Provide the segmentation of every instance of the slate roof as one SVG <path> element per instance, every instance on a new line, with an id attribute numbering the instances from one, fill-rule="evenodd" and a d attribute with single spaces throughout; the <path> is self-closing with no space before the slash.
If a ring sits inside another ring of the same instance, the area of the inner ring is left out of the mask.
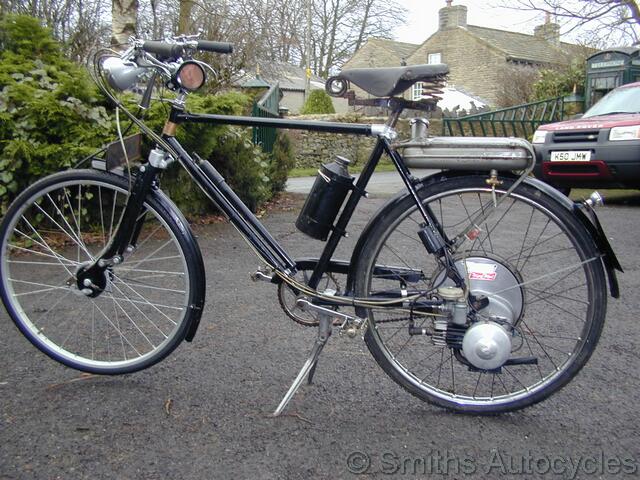
<path id="1" fill-rule="evenodd" d="M 596 50 L 565 42 L 560 42 L 559 46 L 555 46 L 542 38 L 533 35 L 472 25 L 468 25 L 462 29 L 504 53 L 505 57 L 510 60 L 544 64 L 562 63 L 563 57 L 567 60 L 576 56 L 586 56 L 596 52 Z M 343 67 L 345 69 L 349 68 L 399 66 L 402 59 L 408 60 L 418 49 L 421 45 L 399 42 L 378 38 L 370 38 L 351 58 Z M 433 35 L 443 33 L 439 31 Z"/>
<path id="2" fill-rule="evenodd" d="M 395 54 L 398 58 L 402 59 L 406 59 L 420 46 L 412 43 L 399 42 L 391 40 L 378 38 L 372 38 L 367 42 L 371 42 L 384 48 L 390 51 Z"/>
<path id="3" fill-rule="evenodd" d="M 278 82 L 281 90 L 304 91 L 305 87 L 305 68 L 281 62 L 261 62 L 259 69 L 259 74 L 260 80 L 272 85 Z M 241 86 L 248 86 L 248 84 L 255 82 L 256 73 L 248 72 L 239 82 Z M 311 81 L 312 88 L 324 88 L 324 79 L 312 74 Z"/>
<path id="4" fill-rule="evenodd" d="M 532 35 L 477 26 L 467 24 L 466 28 L 468 32 L 490 44 L 492 46 L 504 52 L 509 59 L 516 60 L 522 60 L 535 63 L 558 63 L 559 57 L 566 56 L 572 56 L 586 53 L 585 47 L 560 41 L 559 48 L 541 38 Z"/>
<path id="5" fill-rule="evenodd" d="M 401 42 L 385 39 L 372 37 L 367 40 L 350 60 L 343 65 L 342 69 L 357 68 L 380 67 L 400 66 L 403 59 L 408 59 L 420 45 Z"/>

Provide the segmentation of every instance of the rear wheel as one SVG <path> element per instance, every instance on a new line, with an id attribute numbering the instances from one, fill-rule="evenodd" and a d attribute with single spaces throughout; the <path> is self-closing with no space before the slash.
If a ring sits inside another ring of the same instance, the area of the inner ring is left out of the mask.
<path id="1" fill-rule="evenodd" d="M 116 374 L 136 371 L 149 367 L 166 356 L 183 340 L 192 318 L 190 305 L 197 304 L 200 290 L 197 284 L 199 252 L 191 233 L 153 194 L 145 201 L 137 244 L 124 254 L 122 262 L 109 266 L 97 276 L 82 279 L 81 271 L 93 263 L 115 233 L 128 196 L 128 182 L 123 178 L 101 172 L 76 170 L 50 176 L 36 183 L 19 196 L 10 208 L 0 227 L 0 294 L 7 310 L 20 331 L 39 349 L 54 359 L 70 367 L 91 373 Z"/>
<path id="2" fill-rule="evenodd" d="M 588 233 L 569 211 L 551 198 L 528 186 L 521 185 L 481 224 L 478 238 L 466 241 L 454 254 L 454 261 L 467 280 L 471 295 L 489 299 L 465 327 L 457 328 L 439 316 L 420 314 L 415 304 L 396 309 L 368 309 L 367 314 L 369 324 L 365 339 L 372 354 L 387 374 L 410 392 L 422 399 L 453 410 L 476 413 L 495 413 L 523 408 L 547 397 L 567 383 L 586 362 L 596 345 L 605 319 L 607 292 L 599 254 Z M 428 253 L 417 235 L 422 220 L 412 199 L 407 197 L 381 215 L 370 231 L 357 266 L 355 283 L 356 295 L 362 297 L 403 292 L 421 293 L 423 301 L 434 296 L 438 287 L 452 284 L 440 263 Z M 418 193 L 440 223 L 449 239 L 453 239 L 464 230 L 477 215 L 493 203 L 493 196 L 483 177 L 457 177 L 422 189 Z M 507 361 L 499 367 L 482 368 L 482 359 L 476 355 L 475 363 L 470 361 L 474 350 L 482 356 L 504 340 Z M 421 278 L 411 282 L 393 275 L 374 275 L 375 265 L 393 266 L 422 272 Z M 507 180 L 496 193 L 500 199 L 511 182 Z M 461 348 L 462 337 L 475 348 Z M 481 325 L 471 335 L 472 325 Z M 526 358 L 529 363 L 515 364 Z"/>

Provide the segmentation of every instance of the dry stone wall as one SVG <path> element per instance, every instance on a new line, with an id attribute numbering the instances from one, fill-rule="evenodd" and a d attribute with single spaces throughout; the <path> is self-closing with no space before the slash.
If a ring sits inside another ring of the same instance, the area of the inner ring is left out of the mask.
<path id="1" fill-rule="evenodd" d="M 365 164 L 376 140 L 371 137 L 313 132 L 297 130 L 290 130 L 288 133 L 294 149 L 297 168 L 314 168 L 334 159 L 336 155 L 344 156 L 350 159 L 354 165 Z M 364 117 L 352 114 L 346 115 L 308 115 L 295 117 L 296 119 L 329 121 L 353 123 L 378 124 L 383 124 L 387 118 L 377 117 Z M 400 119 L 397 129 L 402 140 L 410 137 L 409 119 Z M 441 135 L 441 120 L 431 120 L 431 134 L 436 135 Z"/>

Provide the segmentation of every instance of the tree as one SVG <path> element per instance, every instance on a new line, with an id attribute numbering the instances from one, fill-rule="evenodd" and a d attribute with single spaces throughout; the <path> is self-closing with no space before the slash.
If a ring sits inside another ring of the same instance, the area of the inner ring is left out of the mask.
<path id="1" fill-rule="evenodd" d="M 540 77 L 534 85 L 534 95 L 533 100 L 543 100 L 549 98 L 568 95 L 574 92 L 579 93 L 583 93 L 585 80 L 585 70 L 586 66 L 584 62 L 575 62 L 568 66 L 560 68 L 548 68 L 540 70 Z"/>
<path id="2" fill-rule="evenodd" d="M 325 77 L 329 76 L 332 69 L 338 68 L 371 36 L 382 38 L 391 38 L 394 28 L 403 22 L 407 11 L 397 1 L 367 0 L 308 0 L 313 2 L 312 58 L 314 59 L 312 68 L 316 74 Z"/>
<path id="3" fill-rule="evenodd" d="M 0 0 L 0 13 L 26 13 L 39 19 L 53 31 L 55 38 L 61 42 L 66 53 L 75 60 L 86 60 L 88 53 L 96 47 L 111 42 L 112 46 L 126 44 L 129 37 L 137 33 L 145 38 L 161 39 L 180 33 L 196 33 L 198 29 L 203 29 L 203 38 L 232 42 L 235 47 L 233 56 L 211 55 L 202 56 L 219 72 L 218 83 L 226 83 L 240 70 L 254 70 L 259 63 L 287 63 L 303 67 L 305 57 L 306 7 L 311 2 L 312 9 L 311 56 L 311 71 L 321 76 L 328 76 L 330 72 L 339 68 L 371 36 L 391 38 L 394 27 L 403 21 L 405 11 L 398 0 L 210 0 L 204 2 L 193 0 Z"/>
<path id="4" fill-rule="evenodd" d="M 535 12 L 542 12 L 549 16 L 553 15 L 557 22 L 565 29 L 564 33 L 575 32 L 581 33 L 584 38 L 589 38 L 591 42 L 600 41 L 610 46 L 621 43 L 636 44 L 640 43 L 640 8 L 638 0 L 503 0 L 502 7 Z"/>
<path id="5" fill-rule="evenodd" d="M 192 22 L 191 18 L 193 9 L 193 0 L 179 0 L 179 10 L 178 29 L 177 33 L 182 34 L 187 34 L 194 33 L 190 31 Z"/>
<path id="6" fill-rule="evenodd" d="M 313 72 L 321 76 L 327 76 L 332 69 L 338 68 L 371 36 L 391 38 L 393 29 L 404 20 L 405 10 L 397 1 L 368 0 L 214 0 L 206 3 L 189 0 L 180 0 L 180 25 L 187 23 L 186 16 L 190 15 L 192 28 L 202 27 L 208 37 L 227 40 L 236 44 L 235 58 L 241 58 L 243 65 L 254 66 L 260 62 L 285 62 L 303 66 L 305 56 L 306 10 L 307 2 L 312 2 L 311 65 Z M 193 7 L 190 12 L 182 8 L 183 3 L 193 1 Z M 161 0 L 169 2 L 178 0 Z"/>
<path id="7" fill-rule="evenodd" d="M 111 44 L 115 46 L 127 44 L 129 37 L 136 34 L 138 7 L 138 0 L 112 0 L 112 33 Z"/>
<path id="8" fill-rule="evenodd" d="M 70 58 L 78 60 L 85 59 L 88 52 L 97 46 L 105 43 L 109 39 L 110 31 L 108 16 L 108 11 L 111 7 L 110 0 L 0 0 L 0 16 L 5 17 L 9 14 L 18 14 L 27 15 L 39 19 L 42 25 L 51 29 L 55 38 L 62 43 L 63 49 Z"/>
<path id="9" fill-rule="evenodd" d="M 540 76 L 539 69 L 529 65 L 507 64 L 501 67 L 500 66 L 499 79 L 497 86 L 497 96 L 498 100 L 495 105 L 499 108 L 504 108 L 516 105 L 532 102 L 535 94 L 534 84 L 537 82 Z"/>

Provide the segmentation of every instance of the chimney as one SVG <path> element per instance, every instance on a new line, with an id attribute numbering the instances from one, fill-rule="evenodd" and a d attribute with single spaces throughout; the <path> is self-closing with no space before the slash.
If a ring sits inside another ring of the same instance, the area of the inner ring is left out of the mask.
<path id="1" fill-rule="evenodd" d="M 534 32 L 534 36 L 542 39 L 555 46 L 560 47 L 560 27 L 557 23 L 551 22 L 551 15 L 547 12 L 544 24 L 535 27 Z"/>
<path id="2" fill-rule="evenodd" d="M 439 12 L 439 30 L 443 30 L 452 29 L 460 26 L 465 28 L 467 25 L 467 7 L 463 5 L 452 5 L 452 0 L 447 0 L 447 6 L 443 8 Z"/>

